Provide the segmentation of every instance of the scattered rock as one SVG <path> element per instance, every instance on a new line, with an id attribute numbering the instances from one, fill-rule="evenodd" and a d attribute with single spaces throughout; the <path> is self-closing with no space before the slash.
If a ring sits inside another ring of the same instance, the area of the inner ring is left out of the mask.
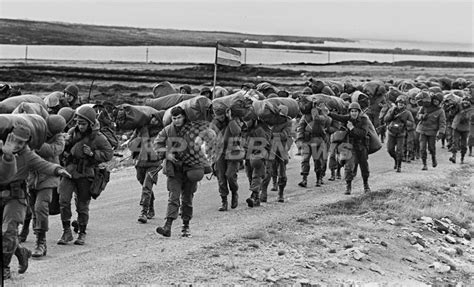
<path id="1" fill-rule="evenodd" d="M 439 262 L 434 262 L 432 265 L 434 268 L 436 272 L 441 273 L 445 273 L 450 271 L 451 270 L 450 266 L 447 265 Z"/>
<path id="2" fill-rule="evenodd" d="M 425 248 L 419 244 L 415 244 L 414 247 L 418 249 L 417 250 L 420 252 L 423 252 Z"/>
<path id="3" fill-rule="evenodd" d="M 457 255 L 462 256 L 463 254 L 463 250 L 459 247 L 455 247 L 456 253 Z"/>
<path id="4" fill-rule="evenodd" d="M 385 241 L 381 241 L 380 244 L 381 245 L 385 247 L 389 246 L 388 245 Z"/>
<path id="5" fill-rule="evenodd" d="M 278 253 L 279 256 L 282 256 L 286 254 L 286 251 L 284 250 L 279 250 Z"/>
<path id="6" fill-rule="evenodd" d="M 402 261 L 403 260 L 413 263 L 417 263 L 415 259 L 412 257 L 402 257 Z"/>
<path id="7" fill-rule="evenodd" d="M 446 235 L 444 238 L 447 242 L 451 244 L 456 244 L 456 242 L 457 244 L 456 239 L 449 235 Z"/>
<path id="8" fill-rule="evenodd" d="M 373 263 L 372 263 L 369 268 L 370 270 L 378 273 L 382 275 L 384 275 L 385 274 L 378 265 L 377 265 Z"/>
<path id="9" fill-rule="evenodd" d="M 361 261 L 366 255 L 357 249 L 354 249 L 352 254 L 354 259 L 358 261 Z"/>
<path id="10" fill-rule="evenodd" d="M 424 224 L 434 224 L 433 219 L 430 217 L 422 216 L 420 219 L 420 221 Z"/>
<path id="11" fill-rule="evenodd" d="M 256 243 L 251 243 L 247 245 L 249 246 L 249 247 L 257 249 L 261 247 Z"/>
<path id="12" fill-rule="evenodd" d="M 355 246 L 351 243 L 346 243 L 346 245 L 345 243 L 343 247 L 346 249 L 352 248 Z"/>
<path id="13" fill-rule="evenodd" d="M 452 256 L 456 254 L 457 253 L 455 248 L 451 248 L 441 247 L 440 250 L 442 252 Z"/>
<path id="14" fill-rule="evenodd" d="M 395 225 L 396 223 L 397 222 L 393 219 L 388 219 L 390 220 L 386 220 L 386 222 L 392 225 Z"/>
<path id="15" fill-rule="evenodd" d="M 448 233 L 449 231 L 449 224 L 446 223 L 437 219 L 432 220 L 434 221 L 436 228 L 439 232 L 444 233 Z"/>
<path id="16" fill-rule="evenodd" d="M 270 282 L 274 283 L 278 281 L 279 280 L 275 277 L 271 276 L 267 276 L 265 280 L 268 282 Z"/>
<path id="17" fill-rule="evenodd" d="M 330 248 L 328 252 L 331 253 L 336 253 L 336 249 L 332 248 L 331 249 Z"/>
<path id="18" fill-rule="evenodd" d="M 365 239 L 365 235 L 361 234 L 358 235 L 359 239 Z"/>

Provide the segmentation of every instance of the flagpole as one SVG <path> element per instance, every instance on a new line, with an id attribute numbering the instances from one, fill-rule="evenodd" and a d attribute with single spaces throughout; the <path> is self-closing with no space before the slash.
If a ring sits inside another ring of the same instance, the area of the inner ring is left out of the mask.
<path id="1" fill-rule="evenodd" d="M 217 75 L 217 64 L 218 48 L 218 42 L 216 42 L 215 58 L 214 65 L 214 73 L 213 84 L 212 97 L 214 100 L 215 94 L 216 83 Z"/>

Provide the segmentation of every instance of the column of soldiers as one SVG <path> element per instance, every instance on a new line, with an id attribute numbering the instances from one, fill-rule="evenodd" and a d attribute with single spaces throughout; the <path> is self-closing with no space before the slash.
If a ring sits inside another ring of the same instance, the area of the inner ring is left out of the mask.
<path id="1" fill-rule="evenodd" d="M 152 117 L 148 124 L 134 131 L 129 147 L 135 160 L 136 176 L 142 187 L 138 221 L 144 223 L 155 216 L 153 186 L 161 169 L 166 176 L 169 195 L 164 225 L 156 227 L 156 232 L 165 237 L 170 237 L 173 222 L 180 216 L 182 221 L 181 237 L 191 237 L 190 222 L 193 216 L 193 199 L 199 182 L 208 171 L 208 166 L 199 160 L 191 146 L 217 138 L 220 150 L 214 154 L 213 167 L 218 183 L 218 191 L 221 201 L 218 210 L 224 212 L 233 209 L 238 208 L 239 198 L 238 172 L 243 166 L 249 183 L 248 207 L 256 207 L 269 200 L 268 188 L 272 180 L 278 192 L 277 202 L 285 203 L 285 189 L 288 183 L 286 167 L 290 159 L 289 151 L 294 140 L 301 151 L 301 181 L 298 186 L 307 187 L 310 174 L 310 159 L 313 159 L 316 187 L 322 186 L 329 165 L 331 182 L 343 178 L 340 171 L 344 166 L 345 194 L 352 194 L 352 183 L 360 166 L 364 192 L 370 192 L 369 150 L 368 143 L 370 120 L 365 114 L 367 108 L 351 98 L 354 87 L 313 81 L 310 86 L 295 94 L 297 99 L 317 92 L 346 100 L 346 110 L 341 113 L 330 109 L 325 101 L 313 102 L 309 113 L 302 114 L 295 120 L 290 119 L 278 125 L 271 125 L 257 118 L 244 119 L 236 116 L 229 110 L 224 114 L 215 116 L 208 128 L 200 131 L 196 138 L 189 135 L 196 125 L 187 118 L 186 111 L 179 107 L 171 109 L 171 124 L 159 130 L 154 127 L 160 119 Z M 57 244 L 66 245 L 74 240 L 71 226 L 79 234 L 74 244 L 85 245 L 89 213 L 91 180 L 98 164 L 111 160 L 114 152 L 110 141 L 100 130 L 97 110 L 90 106 L 78 104 L 78 88 L 70 85 L 61 93 L 53 93 L 45 99 L 49 112 L 47 141 L 40 149 L 33 151 L 26 147 L 32 135 L 29 129 L 21 126 L 15 127 L 1 145 L 0 178 L 0 190 L 2 194 L 3 231 L 3 263 L 4 279 L 10 276 L 9 264 L 14 253 L 19 259 L 19 272 L 24 273 L 28 267 L 28 257 L 41 257 L 47 254 L 46 235 L 48 228 L 48 205 L 54 192 L 58 192 L 63 233 Z M 403 161 L 408 163 L 420 156 L 423 170 L 427 170 L 428 150 L 431 155 L 432 166 L 437 167 L 436 139 L 445 138 L 452 153 L 450 160 L 455 163 L 459 151 L 461 164 L 465 161 L 474 120 L 471 104 L 473 99 L 465 98 L 449 109 L 440 91 L 421 90 L 412 97 L 404 91 L 392 101 L 385 97 L 381 105 L 380 119 L 388 132 L 387 149 L 394 162 L 394 169 L 400 173 Z M 268 83 L 260 83 L 256 88 L 264 97 L 289 96 L 288 92 L 279 91 Z M 20 245 L 27 237 L 31 220 L 37 241 L 33 253 Z M 78 220 L 72 221 L 71 203 L 74 195 Z M 446 121 L 447 109 L 454 114 L 449 125 Z M 241 86 L 246 90 L 255 88 L 251 83 Z M 18 237 L 18 226 L 23 223 L 23 228 Z M 183 92 L 189 92 L 190 86 L 183 86 Z M 32 215 L 27 217 L 27 205 Z M 291 129 L 296 125 L 296 133 Z M 210 96 L 207 90 L 203 93 Z"/>

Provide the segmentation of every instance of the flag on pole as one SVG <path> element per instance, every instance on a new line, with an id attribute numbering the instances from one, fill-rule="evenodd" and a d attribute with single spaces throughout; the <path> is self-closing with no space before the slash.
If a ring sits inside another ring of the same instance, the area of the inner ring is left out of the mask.
<path id="1" fill-rule="evenodd" d="M 229 66 L 240 66 L 241 64 L 241 52 L 238 50 L 228 47 L 226 47 L 218 43 L 216 47 L 216 64 L 224 65 Z"/>

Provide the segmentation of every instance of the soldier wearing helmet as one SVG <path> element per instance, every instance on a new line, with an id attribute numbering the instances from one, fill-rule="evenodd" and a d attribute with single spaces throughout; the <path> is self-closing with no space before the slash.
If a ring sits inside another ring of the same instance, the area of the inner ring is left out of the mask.
<path id="1" fill-rule="evenodd" d="M 406 108 L 412 115 L 415 121 L 413 124 L 408 124 L 407 128 L 406 145 L 406 162 L 409 163 L 416 158 L 419 158 L 419 134 L 418 136 L 415 130 L 418 122 L 416 116 L 420 108 L 417 103 L 415 99 L 415 95 L 408 95 L 408 102 Z"/>
<path id="2" fill-rule="evenodd" d="M 79 236 L 73 244 L 80 245 L 85 244 L 86 233 L 86 229 L 89 219 L 89 206 L 91 198 L 90 190 L 92 180 L 95 176 L 95 168 L 101 163 L 112 160 L 113 152 L 112 147 L 107 139 L 103 134 L 99 132 L 99 125 L 96 119 L 97 114 L 92 107 L 83 105 L 77 108 L 75 113 L 76 125 L 68 131 L 64 152 L 66 169 L 72 174 L 72 179 L 62 179 L 58 188 L 61 218 L 63 229 L 63 234 L 57 243 L 60 245 L 66 245 L 74 239 L 71 230 L 71 201 L 74 193 L 76 200 L 76 210 L 78 214 L 78 222 Z"/>
<path id="3" fill-rule="evenodd" d="M 421 103 L 423 105 L 417 114 L 418 124 L 415 131 L 420 134 L 420 152 L 423 164 L 422 170 L 427 170 L 427 148 L 432 156 L 432 166 L 437 167 L 436 150 L 436 140 L 444 137 L 446 126 L 446 118 L 444 110 L 439 105 L 440 101 L 439 97 L 432 100 L 428 92 L 422 90 L 416 97 Z"/>
<path id="4" fill-rule="evenodd" d="M 79 90 L 77 86 L 72 84 L 70 84 L 63 90 L 64 96 L 66 100 L 63 104 L 63 106 L 68 106 L 72 108 L 76 108 L 80 105 L 79 100 Z"/>
<path id="5" fill-rule="evenodd" d="M 388 133 L 387 148 L 388 152 L 393 159 L 395 163 L 394 168 L 397 172 L 401 172 L 401 165 L 402 159 L 404 152 L 404 142 L 407 131 L 409 125 L 413 127 L 414 119 L 412 115 L 406 108 L 407 97 L 404 95 L 399 95 L 396 100 L 396 106 L 391 108 L 384 117 L 384 121 L 387 125 Z"/>
<path id="6" fill-rule="evenodd" d="M 362 178 L 363 178 L 364 190 L 366 193 L 371 191 L 368 182 L 369 174 L 368 153 L 367 140 L 369 129 L 369 119 L 365 116 L 361 116 L 362 111 L 360 105 L 356 102 L 354 102 L 349 105 L 349 115 L 342 115 L 331 112 L 329 115 L 333 120 L 339 121 L 346 125 L 348 140 L 350 145 L 341 148 L 352 149 L 349 157 L 345 163 L 345 170 L 346 190 L 345 194 L 350 194 L 352 190 L 352 182 L 357 172 L 357 167 L 360 166 Z"/>
<path id="7" fill-rule="evenodd" d="M 453 132 L 453 138 L 452 155 L 449 159 L 452 163 L 456 163 L 456 155 L 459 150 L 461 154 L 461 164 L 465 163 L 464 162 L 465 155 L 467 151 L 467 146 L 470 130 L 470 124 L 471 118 L 474 114 L 474 109 L 471 104 L 468 100 L 462 100 L 459 106 L 459 112 L 455 115 L 451 125 Z"/>

